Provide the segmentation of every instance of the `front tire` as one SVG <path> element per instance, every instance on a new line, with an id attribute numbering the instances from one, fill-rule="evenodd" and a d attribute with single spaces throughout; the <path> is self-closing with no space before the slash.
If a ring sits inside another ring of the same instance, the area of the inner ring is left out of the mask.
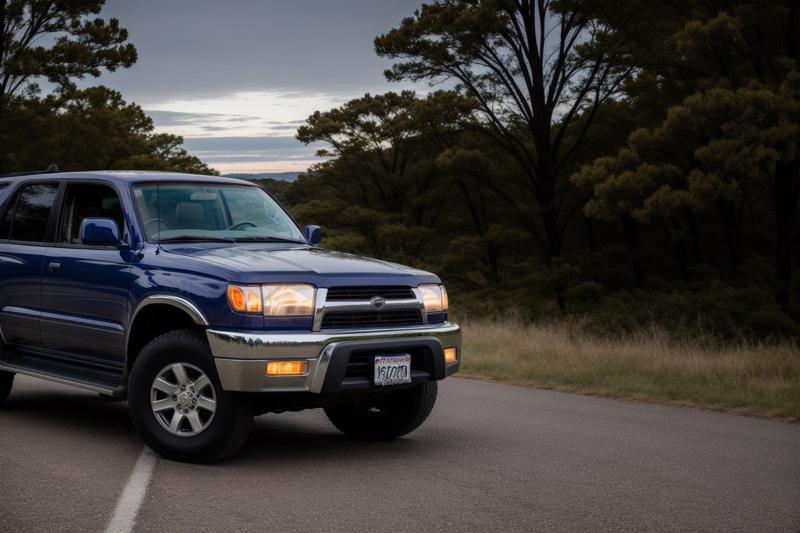
<path id="1" fill-rule="evenodd" d="M 0 407 L 8 397 L 11 391 L 15 374 L 10 372 L 0 371 Z"/>
<path id="2" fill-rule="evenodd" d="M 144 347 L 134 363 L 129 382 L 129 406 L 134 425 L 146 444 L 163 457 L 183 462 L 204 463 L 222 459 L 237 452 L 249 435 L 253 422 L 252 403 L 238 395 L 222 389 L 208 344 L 201 332 L 190 330 L 178 330 L 159 336 Z"/>
<path id="3" fill-rule="evenodd" d="M 372 400 L 336 405 L 325 408 L 325 413 L 336 428 L 349 437 L 365 440 L 391 440 L 407 434 L 418 428 L 427 418 L 431 412 L 436 400 L 438 389 L 437 382 L 433 381 L 391 392 L 376 400 Z"/>

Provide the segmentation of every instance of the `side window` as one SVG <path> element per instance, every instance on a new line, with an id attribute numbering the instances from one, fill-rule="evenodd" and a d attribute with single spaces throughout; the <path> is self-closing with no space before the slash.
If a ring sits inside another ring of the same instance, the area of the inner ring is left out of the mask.
<path id="1" fill-rule="evenodd" d="M 44 241 L 50 213 L 58 191 L 58 185 L 51 183 L 38 183 L 25 186 L 21 189 L 7 211 L 0 225 L 0 238 L 7 238 L 12 241 L 35 242 L 40 242 Z"/>
<path id="2" fill-rule="evenodd" d="M 118 196 L 114 189 L 108 186 L 97 184 L 72 184 L 68 186 L 59 223 L 59 228 L 56 242 L 70 244 L 81 244 L 80 237 L 80 227 L 83 219 L 93 217 L 110 218 L 115 220 L 121 232 L 125 231 L 124 217 L 122 207 Z"/>
<path id="3" fill-rule="evenodd" d="M 0 183 L 0 213 L 2 213 L 2 206 L 4 205 L 10 183 Z M 4 233 L 1 229 L 0 232 L 0 240 L 7 238 L 7 229 Z"/>
<path id="4" fill-rule="evenodd" d="M 10 199 L 8 203 L 8 208 L 5 213 L 0 220 L 0 241 L 7 240 L 9 236 L 14 215 L 15 201 Z"/>

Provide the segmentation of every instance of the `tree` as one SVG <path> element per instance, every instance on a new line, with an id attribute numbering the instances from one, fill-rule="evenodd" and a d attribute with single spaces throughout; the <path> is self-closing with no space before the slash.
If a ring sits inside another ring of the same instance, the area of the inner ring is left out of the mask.
<path id="1" fill-rule="evenodd" d="M 455 82 L 457 90 L 476 101 L 476 127 L 506 150 L 517 163 L 520 171 L 519 180 L 514 176 L 502 183 L 486 182 L 525 218 L 548 266 L 562 253 L 565 228 L 572 212 L 568 194 L 569 184 L 562 179 L 590 127 L 598 106 L 614 93 L 626 74 L 608 54 L 579 54 L 581 50 L 594 49 L 590 45 L 604 36 L 605 29 L 581 10 L 583 3 L 578 1 L 482 0 L 443 0 L 421 6 L 414 16 L 403 20 L 399 27 L 377 38 L 375 42 L 377 53 L 398 61 L 385 74 L 391 80 Z M 574 135 L 567 135 L 575 123 L 581 120 L 581 129 Z"/>
<path id="2" fill-rule="evenodd" d="M 325 112 L 316 112 L 298 129 L 297 138 L 304 143 L 323 141 L 330 147 L 319 152 L 320 156 L 337 156 L 336 160 L 318 165 L 317 172 L 333 182 L 342 205 L 333 210 L 350 218 L 352 231 L 359 234 L 367 241 L 370 253 L 383 257 L 391 248 L 403 253 L 395 259 L 419 257 L 430 231 L 444 214 L 438 189 L 443 181 L 433 162 L 442 139 L 452 131 L 469 103 L 451 92 L 436 92 L 423 99 L 418 98 L 412 91 L 379 95 L 369 95 L 349 101 L 341 107 Z M 327 218 L 334 216 L 329 206 L 325 208 Z"/>
<path id="3" fill-rule="evenodd" d="M 129 67 L 137 60 L 134 45 L 126 43 L 128 34 L 115 18 L 108 21 L 93 16 L 101 11 L 106 0 L 0 0 L 0 97 L 0 134 L 7 134 L 13 131 L 22 138 L 27 135 L 28 124 L 20 122 L 20 114 L 26 115 L 25 120 L 38 120 L 49 116 L 49 111 L 63 95 L 74 90 L 73 80 L 91 76 L 98 77 L 102 71 Z M 0 146 L 0 171 L 19 168 L 8 161 L 13 155 L 9 145 L 4 144 Z M 39 101 L 40 88 L 38 84 L 42 79 L 54 85 L 55 93 Z M 10 107 L 15 107 L 16 119 L 8 118 Z M 20 106 L 26 106 L 28 111 L 37 110 L 33 114 L 23 111 Z"/>
<path id="4" fill-rule="evenodd" d="M 43 168 L 55 161 L 63 171 L 76 171 L 91 169 L 124 169 L 163 170 L 210 174 L 215 173 L 198 159 L 187 154 L 180 146 L 183 141 L 180 137 L 167 134 L 154 134 L 152 121 L 139 106 L 125 102 L 120 93 L 103 87 L 94 87 L 82 90 L 74 89 L 42 99 L 17 100 L 7 108 L 5 122 L 14 126 L 0 131 L 0 143 L 6 147 L 6 168 L 0 168 L 0 172 Z"/>
<path id="5" fill-rule="evenodd" d="M 594 181 L 594 197 L 586 206 L 586 213 L 597 217 L 616 211 L 636 224 L 656 220 L 667 221 L 668 227 L 682 220 L 693 244 L 695 259 L 700 260 L 699 225 L 694 222 L 695 214 L 710 210 L 717 211 L 730 263 L 735 270 L 742 262 L 742 221 L 750 219 L 755 226 L 771 220 L 775 253 L 776 298 L 785 309 L 789 307 L 800 196 L 799 151 L 797 78 L 800 71 L 800 6 L 795 2 L 742 0 L 718 6 L 713 3 L 684 0 L 670 5 L 679 9 L 671 15 L 667 33 L 652 32 L 633 38 L 627 29 L 636 15 L 662 9 L 645 2 L 631 2 L 598 10 L 598 16 L 622 38 L 613 43 L 637 69 L 637 77 L 623 87 L 632 107 L 643 107 L 660 88 L 659 102 L 670 110 L 665 115 L 632 135 L 627 147 L 614 158 L 600 159 L 574 177 L 575 182 Z M 624 198 L 622 207 L 616 199 Z"/>
<path id="6" fill-rule="evenodd" d="M 137 59 L 135 47 L 127 42 L 128 34 L 115 18 L 107 21 L 91 16 L 99 14 L 106 0 L 0 0 L 0 27 L 2 31 L 0 38 L 0 115 L 8 100 L 21 93 L 32 94 L 38 91 L 37 80 L 44 79 L 59 87 L 67 86 L 73 80 L 91 76 L 98 77 L 103 70 L 113 71 L 119 67 L 129 68 Z"/>

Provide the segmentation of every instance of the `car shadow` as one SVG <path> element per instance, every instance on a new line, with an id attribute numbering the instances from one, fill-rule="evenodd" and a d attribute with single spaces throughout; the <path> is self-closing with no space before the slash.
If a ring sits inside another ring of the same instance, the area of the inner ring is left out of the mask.
<path id="1" fill-rule="evenodd" d="M 349 461 L 362 464 L 365 460 L 385 458 L 388 451 L 396 458 L 407 456 L 411 459 L 419 454 L 423 448 L 429 451 L 436 446 L 430 439 L 401 438 L 393 441 L 361 441 L 348 438 L 339 432 L 331 424 L 329 429 L 317 423 L 310 424 L 306 419 L 300 420 L 290 412 L 289 414 L 270 414 L 256 418 L 256 422 L 250 437 L 238 455 L 227 460 L 223 463 L 249 464 L 276 461 L 283 465 L 293 462 L 302 462 L 305 466 L 316 461 L 329 462 L 333 456 L 341 467 Z"/>
<path id="2" fill-rule="evenodd" d="M 347 438 L 330 425 L 303 414 L 286 413 L 262 415 L 256 418 L 252 433 L 238 454 L 214 465 L 248 465 L 275 462 L 302 462 L 307 465 L 316 461 L 325 462 L 335 456 L 340 463 L 351 460 L 355 463 L 370 459 L 380 460 L 389 451 L 396 457 L 413 457 L 425 448 L 429 454 L 436 445 L 431 439 L 403 438 L 393 441 L 360 441 Z M 35 427 L 42 432 L 42 438 L 67 432 L 109 442 L 140 441 L 130 418 L 126 401 L 113 401 L 84 391 L 45 391 L 26 390 L 12 393 L 0 411 L 0 420 L 6 430 L 12 430 L 13 424 L 23 424 Z"/>
<path id="3" fill-rule="evenodd" d="M 97 394 L 67 391 L 27 391 L 17 392 L 13 391 L 0 412 L 0 416 L 11 421 L 34 423 L 45 429 L 49 428 L 61 430 L 67 428 L 90 435 L 105 437 L 123 437 L 138 438 L 129 415 L 126 401 L 115 401 L 104 398 Z"/>

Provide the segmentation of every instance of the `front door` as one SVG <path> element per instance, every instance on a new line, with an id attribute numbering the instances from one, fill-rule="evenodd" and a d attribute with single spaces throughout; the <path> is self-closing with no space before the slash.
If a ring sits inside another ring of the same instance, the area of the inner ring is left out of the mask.
<path id="1" fill-rule="evenodd" d="M 40 328 L 42 271 L 46 248 L 45 244 L 51 212 L 57 196 L 58 183 L 35 183 L 23 185 L 8 204 L 0 219 L 0 333 L 7 344 L 34 347 L 41 346 Z"/>
<path id="2" fill-rule="evenodd" d="M 42 318 L 42 337 L 45 348 L 77 356 L 87 356 L 100 362 L 121 363 L 124 359 L 132 252 L 120 250 L 112 246 L 89 246 L 81 244 L 79 232 L 82 219 L 90 217 L 113 218 L 125 233 L 126 223 L 118 192 L 109 185 L 98 183 L 68 183 L 60 209 L 54 242 L 47 251 L 42 288 L 43 307 Z"/>

